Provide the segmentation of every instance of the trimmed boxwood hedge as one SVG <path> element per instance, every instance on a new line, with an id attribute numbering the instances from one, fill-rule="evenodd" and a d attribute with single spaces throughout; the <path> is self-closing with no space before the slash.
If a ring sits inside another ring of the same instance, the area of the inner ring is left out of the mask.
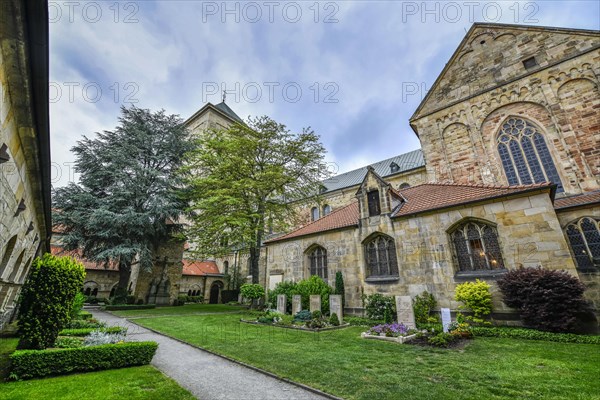
<path id="1" fill-rule="evenodd" d="M 158 346 L 157 342 L 129 342 L 118 344 L 110 344 L 97 346 L 63 349 L 41 350 L 17 350 L 10 356 L 11 364 L 10 379 L 18 380 L 36 378 L 52 375 L 62 375 L 70 373 L 110 369 L 149 364 L 154 356 Z"/>
<path id="2" fill-rule="evenodd" d="M 118 305 L 107 305 L 104 309 L 108 311 L 125 310 L 135 310 L 148 309 L 152 309 L 157 308 L 155 304 L 138 305 L 130 304 L 131 305 L 125 304 L 122 304 Z"/>
<path id="3" fill-rule="evenodd" d="M 117 327 L 101 328 L 92 328 L 70 329 L 65 329 L 59 332 L 59 336 L 87 336 L 92 332 L 98 330 L 108 333 L 119 333 L 126 332 L 127 328 L 123 327 L 115 326 Z"/>
<path id="4" fill-rule="evenodd" d="M 478 336 L 522 339 L 539 340 L 568 343 L 593 344 L 600 344 L 600 336 L 580 335 L 568 333 L 554 333 L 523 328 L 493 327 L 479 327 L 475 326 L 471 328 L 474 336 Z"/>

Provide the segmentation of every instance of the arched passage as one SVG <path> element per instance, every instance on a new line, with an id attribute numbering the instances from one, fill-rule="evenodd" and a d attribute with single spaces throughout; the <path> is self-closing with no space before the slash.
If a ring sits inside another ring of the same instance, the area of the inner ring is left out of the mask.
<path id="1" fill-rule="evenodd" d="M 216 281 L 212 283 L 210 290 L 210 296 L 209 303 L 212 304 L 218 304 L 220 300 L 220 293 L 223 287 L 223 283 L 219 281 Z"/>

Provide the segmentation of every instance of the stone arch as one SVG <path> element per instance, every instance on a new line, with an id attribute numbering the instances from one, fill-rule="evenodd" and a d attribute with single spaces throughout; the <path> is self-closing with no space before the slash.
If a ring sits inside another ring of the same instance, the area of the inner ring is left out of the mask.
<path id="1" fill-rule="evenodd" d="M 500 239 L 497 228 L 497 223 L 479 218 L 467 217 L 461 219 L 450 226 L 446 231 L 452 252 L 452 256 L 456 273 L 466 273 L 483 272 L 487 273 L 505 270 L 505 266 Z"/>
<path id="2" fill-rule="evenodd" d="M 33 257 L 30 257 L 25 264 L 24 268 L 22 268 L 21 272 L 18 277 L 17 279 L 17 283 L 23 283 L 25 280 L 29 271 Z"/>
<path id="3" fill-rule="evenodd" d="M 381 232 L 374 232 L 362 241 L 362 245 L 364 254 L 365 276 L 367 281 L 380 281 L 393 279 L 397 279 L 399 275 L 398 258 L 396 244 L 394 238 Z"/>
<path id="4" fill-rule="evenodd" d="M 499 133 L 504 123 L 511 117 L 523 119 L 532 123 L 540 129 L 553 162 L 565 191 L 570 192 L 578 179 L 573 170 L 565 171 L 563 167 L 564 162 L 569 163 L 570 159 L 561 139 L 561 134 L 555 123 L 552 115 L 544 105 L 534 102 L 520 101 L 499 106 L 489 113 L 483 120 L 480 130 L 485 146 L 485 150 L 488 156 L 495 183 L 508 185 L 509 181 L 506 176 L 497 146 Z"/>
<path id="5" fill-rule="evenodd" d="M 97 282 L 93 281 L 85 281 L 83 285 L 82 290 L 83 294 L 87 296 L 95 296 L 98 294 L 99 286 Z"/>
<path id="6" fill-rule="evenodd" d="M 314 243 L 307 248 L 304 253 L 305 265 L 305 269 L 309 277 L 314 275 L 318 276 L 327 282 L 328 278 L 328 253 L 326 248 L 320 244 Z"/>
<path id="7" fill-rule="evenodd" d="M 9 283 L 10 282 L 14 282 L 22 262 L 24 256 L 26 251 L 27 250 L 23 249 L 17 258 L 13 266 L 13 268 L 8 278 Z"/>
<path id="8" fill-rule="evenodd" d="M 220 303 L 221 297 L 221 292 L 224 286 L 223 282 L 218 280 L 212 283 L 210 288 L 210 292 L 209 303 L 212 304 L 216 304 Z"/>
<path id="9" fill-rule="evenodd" d="M 1 278 L 6 268 L 14 250 L 17 240 L 17 235 L 15 235 L 9 239 L 4 248 L 4 252 L 1 260 L 0 261 L 0 278 Z"/>

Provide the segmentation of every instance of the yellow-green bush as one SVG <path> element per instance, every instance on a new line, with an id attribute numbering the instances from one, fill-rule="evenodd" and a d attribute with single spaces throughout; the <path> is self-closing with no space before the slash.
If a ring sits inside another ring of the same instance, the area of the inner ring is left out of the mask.
<path id="1" fill-rule="evenodd" d="M 467 282 L 457 285 L 455 293 L 455 300 L 462 302 L 465 305 L 460 308 L 465 308 L 469 310 L 473 313 L 473 317 L 467 317 L 474 322 L 479 323 L 485 322 L 483 318 L 491 313 L 492 309 L 492 300 L 490 290 L 490 286 L 487 282 L 477 279 L 476 282 Z"/>

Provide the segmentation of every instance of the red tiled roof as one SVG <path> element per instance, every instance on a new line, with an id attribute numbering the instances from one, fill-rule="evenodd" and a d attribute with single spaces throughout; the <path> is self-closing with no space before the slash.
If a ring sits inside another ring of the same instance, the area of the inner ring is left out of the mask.
<path id="1" fill-rule="evenodd" d="M 596 192 L 591 192 L 573 196 L 564 198 L 556 199 L 554 203 L 554 208 L 558 210 L 559 209 L 563 209 L 596 203 L 600 203 L 600 191 L 594 191 Z"/>
<path id="2" fill-rule="evenodd" d="M 404 201 L 401 207 L 393 213 L 391 217 L 401 217 L 444 208 L 518 194 L 536 190 L 554 188 L 552 183 L 543 183 L 527 185 L 510 186 L 478 185 L 443 183 L 427 183 L 400 190 L 392 190 L 393 194 Z M 266 241 L 266 244 L 289 239 L 347 227 L 358 226 L 359 214 L 358 201 L 353 203 L 311 223 L 282 236 Z"/>
<path id="3" fill-rule="evenodd" d="M 183 259 L 183 271 L 182 275 L 202 276 L 207 275 L 219 275 L 220 273 L 217 264 L 213 261 L 199 261 L 195 260 Z"/>
<path id="4" fill-rule="evenodd" d="M 436 183 L 427 183 L 416 186 L 407 188 L 397 191 L 396 193 L 407 199 L 391 217 L 400 217 L 469 203 L 503 197 L 535 190 L 552 188 L 554 184 L 548 183 L 541 183 L 528 185 L 508 186 L 483 185 L 467 184 Z"/>
<path id="5" fill-rule="evenodd" d="M 59 256 L 69 256 L 74 258 L 83 264 L 86 270 L 93 270 L 114 271 L 118 271 L 118 265 L 113 262 L 106 265 L 101 262 L 96 262 L 88 260 L 82 257 L 80 251 L 74 250 L 69 251 L 65 250 L 60 246 L 51 245 L 51 254 Z"/>
<path id="6" fill-rule="evenodd" d="M 270 243 L 278 241 L 285 240 L 296 237 L 332 230 L 349 227 L 358 225 L 359 211 L 358 202 L 354 202 L 349 205 L 334 211 L 329 214 L 287 234 L 267 241 L 264 243 Z"/>

